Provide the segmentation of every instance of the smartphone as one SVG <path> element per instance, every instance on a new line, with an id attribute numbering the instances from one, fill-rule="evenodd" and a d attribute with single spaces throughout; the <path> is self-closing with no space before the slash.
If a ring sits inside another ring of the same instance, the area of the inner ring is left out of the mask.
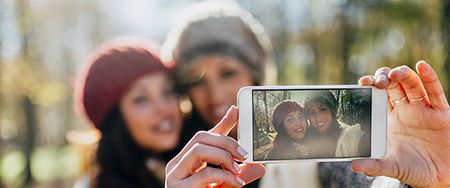
<path id="1" fill-rule="evenodd" d="M 346 161 L 363 158 L 380 158 L 386 154 L 387 130 L 387 109 L 388 97 L 386 91 L 369 86 L 347 85 L 309 85 L 307 86 L 250 86 L 241 88 L 238 94 L 239 119 L 238 124 L 238 141 L 243 148 L 247 150 L 249 154 L 245 162 L 254 163 L 265 163 L 293 161 L 312 161 L 316 162 L 339 161 Z"/>

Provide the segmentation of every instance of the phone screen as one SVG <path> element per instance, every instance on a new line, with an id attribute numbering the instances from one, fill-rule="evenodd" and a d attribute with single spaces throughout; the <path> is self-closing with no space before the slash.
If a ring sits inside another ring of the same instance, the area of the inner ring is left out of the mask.
<path id="1" fill-rule="evenodd" d="M 264 161 L 305 159 L 338 158 L 371 157 L 371 150 L 372 88 L 347 88 L 345 89 L 276 89 L 252 90 L 253 116 L 253 161 Z"/>

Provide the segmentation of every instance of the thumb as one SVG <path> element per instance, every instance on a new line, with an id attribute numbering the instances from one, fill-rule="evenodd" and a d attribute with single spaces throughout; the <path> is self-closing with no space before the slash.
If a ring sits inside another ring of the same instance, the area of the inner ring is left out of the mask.
<path id="1" fill-rule="evenodd" d="M 210 132 L 220 134 L 225 136 L 229 134 L 229 133 L 233 128 L 236 124 L 238 119 L 238 109 L 236 106 L 232 105 L 228 110 L 225 115 L 219 123 L 208 132 Z"/>
<path id="2" fill-rule="evenodd" d="M 380 160 L 376 159 L 361 159 L 359 160 L 353 160 L 352 163 L 352 170 L 357 173 L 363 173 L 369 176 L 379 176 L 383 174 L 386 169 L 383 168 L 384 165 L 383 164 Z"/>

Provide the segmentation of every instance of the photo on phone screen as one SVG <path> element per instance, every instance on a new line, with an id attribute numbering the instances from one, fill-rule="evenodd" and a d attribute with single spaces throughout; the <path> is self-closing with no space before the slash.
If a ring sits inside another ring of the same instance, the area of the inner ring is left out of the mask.
<path id="1" fill-rule="evenodd" d="M 252 90 L 253 116 L 253 161 L 265 161 L 332 158 L 346 158 L 371 157 L 371 126 L 372 93 L 371 88 L 347 88 L 343 89 L 276 89 Z"/>

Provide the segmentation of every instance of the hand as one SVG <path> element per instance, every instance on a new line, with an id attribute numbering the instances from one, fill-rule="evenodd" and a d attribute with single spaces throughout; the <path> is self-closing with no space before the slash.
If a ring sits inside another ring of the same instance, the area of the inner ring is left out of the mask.
<path id="1" fill-rule="evenodd" d="M 375 77 L 369 76 L 362 77 L 359 81 L 360 85 L 373 85 L 378 88 L 387 89 L 390 102 L 388 116 L 388 128 L 387 153 L 382 159 L 374 159 L 356 160 L 352 162 L 352 167 L 355 172 L 363 172 L 370 176 L 378 176 L 382 175 L 392 177 L 412 186 L 423 187 L 450 187 L 450 109 L 441 84 L 434 70 L 424 61 L 416 63 L 417 74 L 413 70 L 406 66 L 402 66 L 392 69 L 386 68 L 381 68 L 377 70 Z"/>
<path id="2" fill-rule="evenodd" d="M 244 164 L 238 165 L 235 161 L 243 161 L 247 156 L 247 152 L 241 148 L 235 140 L 227 136 L 232 129 L 237 124 L 238 111 L 237 107 L 232 106 L 228 111 L 224 117 L 214 128 L 209 131 L 200 131 L 192 138 L 179 154 L 168 163 L 166 167 L 166 177 L 165 188 L 176 188 L 181 187 L 185 188 L 214 187 L 241 187 L 263 176 L 265 172 L 264 167 L 260 164 Z M 219 165 L 223 169 L 207 167 L 207 164 Z"/>

